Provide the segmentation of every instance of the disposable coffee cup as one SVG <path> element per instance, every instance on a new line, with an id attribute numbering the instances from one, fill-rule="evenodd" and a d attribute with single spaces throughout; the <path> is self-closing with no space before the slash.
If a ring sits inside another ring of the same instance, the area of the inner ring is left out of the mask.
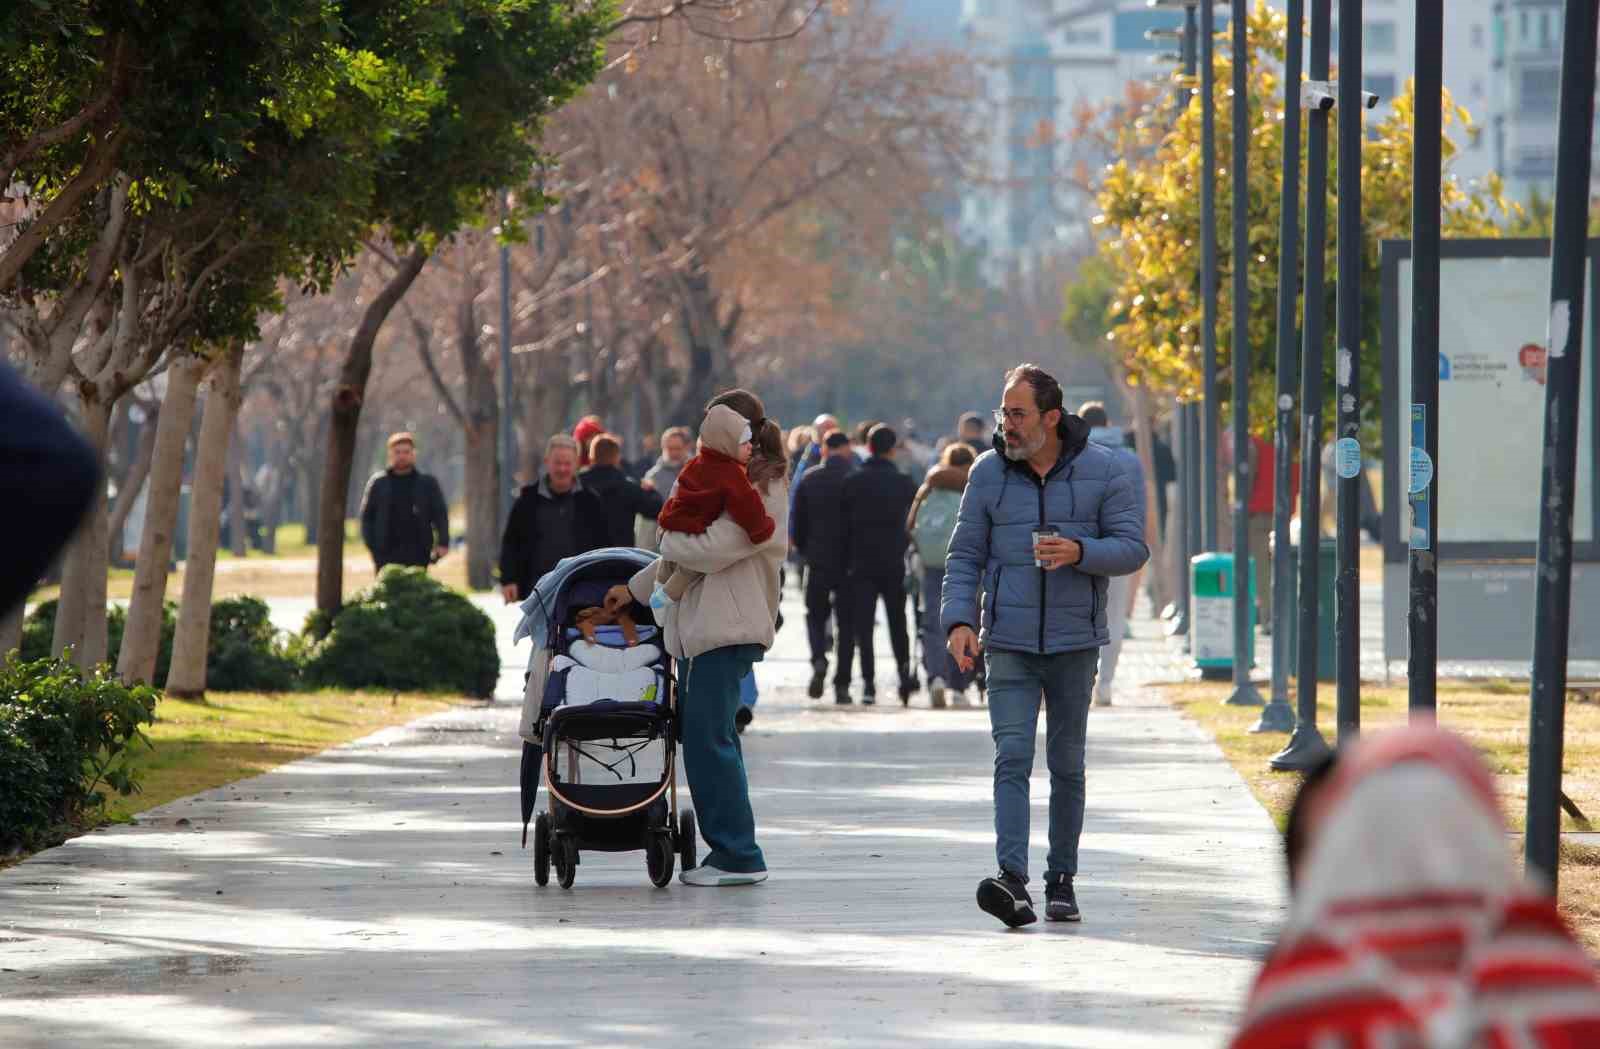
<path id="1" fill-rule="evenodd" d="M 1055 538 L 1059 536 L 1059 529 L 1053 526 L 1044 526 L 1032 532 L 1032 536 L 1035 552 L 1034 566 L 1041 569 L 1046 567 L 1044 561 L 1038 557 L 1037 550 L 1039 543 L 1043 540 L 1049 538 Z"/>

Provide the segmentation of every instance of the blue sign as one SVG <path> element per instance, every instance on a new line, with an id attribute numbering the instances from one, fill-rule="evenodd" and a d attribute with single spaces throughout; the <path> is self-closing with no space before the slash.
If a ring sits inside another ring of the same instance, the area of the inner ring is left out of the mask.
<path id="1" fill-rule="evenodd" d="M 1335 445 L 1335 463 L 1338 476 L 1344 479 L 1352 479 L 1360 474 L 1362 465 L 1360 444 L 1355 437 L 1339 438 Z"/>
<path id="2" fill-rule="evenodd" d="M 1452 378 L 1452 366 L 1449 358 L 1441 351 L 1439 354 L 1439 379 L 1446 382 Z"/>
<path id="3" fill-rule="evenodd" d="M 1428 488 L 1434 477 L 1434 465 L 1426 449 L 1426 405 L 1414 403 L 1411 407 L 1411 435 L 1410 474 L 1408 484 L 1408 498 L 1411 515 L 1411 525 L 1408 540 L 1409 549 L 1423 552 L 1432 548 L 1431 507 Z M 1445 357 L 1441 354 L 1441 379 L 1447 365 Z"/>

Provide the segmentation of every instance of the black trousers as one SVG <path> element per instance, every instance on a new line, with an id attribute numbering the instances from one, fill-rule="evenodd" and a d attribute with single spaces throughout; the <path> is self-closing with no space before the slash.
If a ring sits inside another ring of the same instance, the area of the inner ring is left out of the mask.
<path id="1" fill-rule="evenodd" d="M 838 670 L 835 678 L 836 684 L 848 686 L 856 639 L 849 627 L 850 604 L 845 578 L 811 568 L 806 572 L 805 591 L 808 636 L 810 643 L 813 666 L 822 667 L 826 666 L 830 641 L 830 619 L 837 618 L 838 627 L 836 632 Z"/>
<path id="2" fill-rule="evenodd" d="M 855 629 L 855 642 L 860 654 L 863 676 L 870 692 L 873 687 L 875 671 L 873 645 L 876 606 L 880 597 L 885 605 L 892 649 L 901 673 L 911 673 L 910 644 L 907 624 L 905 582 L 903 572 L 850 576 L 851 619 Z"/>

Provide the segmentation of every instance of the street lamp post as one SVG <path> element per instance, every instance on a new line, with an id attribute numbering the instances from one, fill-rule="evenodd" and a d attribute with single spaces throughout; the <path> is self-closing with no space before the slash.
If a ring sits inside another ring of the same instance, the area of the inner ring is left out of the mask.
<path id="1" fill-rule="evenodd" d="M 1217 271 L 1215 104 L 1214 44 L 1215 40 L 1214 0 L 1200 0 L 1200 80 L 1202 122 L 1201 162 L 1202 404 L 1202 423 L 1203 471 L 1201 481 L 1202 549 L 1216 550 L 1218 525 L 1217 442 L 1219 435 L 1219 417 L 1217 399 L 1217 349 L 1216 345 Z"/>
<path id="2" fill-rule="evenodd" d="M 1359 536 L 1361 477 L 1364 454 L 1360 444 L 1361 270 L 1363 236 L 1360 195 L 1362 131 L 1361 46 L 1362 0 L 1340 0 L 1339 78 L 1337 91 L 1338 143 L 1336 333 L 1337 503 L 1337 553 L 1335 625 L 1338 666 L 1336 690 L 1338 743 L 1343 746 L 1358 737 L 1360 724 Z"/>
<path id="3" fill-rule="evenodd" d="M 1304 0 L 1288 0 L 1284 84 L 1284 122 L 1280 213 L 1274 456 L 1274 549 L 1272 579 L 1273 608 L 1270 701 L 1253 731 L 1291 731 L 1296 718 L 1288 703 L 1289 650 L 1288 639 L 1292 611 L 1293 569 L 1288 553 L 1295 412 L 1295 351 L 1298 280 L 1300 102 Z"/>
<path id="4" fill-rule="evenodd" d="M 1249 374 L 1251 361 L 1248 330 L 1249 299 L 1248 172 L 1250 126 L 1248 96 L 1249 40 L 1246 4 L 1237 3 L 1231 13 L 1232 65 L 1232 124 L 1230 173 L 1232 190 L 1231 240 L 1232 326 L 1231 367 L 1232 377 L 1234 468 L 1232 512 L 1233 534 L 1233 691 L 1226 701 L 1229 705 L 1260 706 L 1264 702 L 1251 681 L 1254 652 L 1251 609 L 1252 591 L 1248 585 L 1250 560 L 1247 503 L 1250 490 L 1248 407 Z"/>
<path id="5" fill-rule="evenodd" d="M 1317 725 L 1319 622 L 1319 566 L 1321 538 L 1321 441 L 1324 400 L 1323 376 L 1325 333 L 1325 263 L 1327 226 L 1328 108 L 1321 104 L 1308 105 L 1304 315 L 1300 383 L 1301 433 L 1301 474 L 1296 726 L 1287 746 L 1268 761 L 1273 770 L 1305 772 L 1325 760 L 1330 750 Z M 1313 86 L 1322 99 L 1332 99 L 1329 82 L 1331 0 L 1311 0 L 1309 75 L 1300 103 L 1307 106 Z"/>
<path id="6" fill-rule="evenodd" d="M 1572 533 L 1585 309 L 1585 285 L 1596 62 L 1597 6 L 1593 0 L 1566 0 L 1551 265 L 1551 308 L 1547 341 L 1547 375 L 1535 605 L 1534 653 L 1531 690 L 1530 745 L 1526 823 L 1526 867 L 1541 874 L 1553 894 L 1557 884 L 1566 669 L 1570 623 Z"/>
<path id="7" fill-rule="evenodd" d="M 509 515 L 512 501 L 510 494 L 515 488 L 515 440 L 513 422 L 514 403 L 512 374 L 510 280 L 510 257 L 508 244 L 502 239 L 499 252 L 500 302 L 500 322 L 499 341 L 501 402 L 499 416 L 500 481 L 496 494 L 497 519 L 503 524 Z M 509 221 L 509 195 L 502 198 L 502 222 Z"/>

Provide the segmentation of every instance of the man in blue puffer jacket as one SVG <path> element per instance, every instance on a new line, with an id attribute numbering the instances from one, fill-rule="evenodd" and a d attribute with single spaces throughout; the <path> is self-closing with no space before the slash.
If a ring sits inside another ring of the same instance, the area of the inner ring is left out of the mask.
<path id="1" fill-rule="evenodd" d="M 1144 494 L 1136 471 L 1111 449 L 1088 441 L 1090 426 L 1064 410 L 1060 383 L 1036 365 L 1021 365 L 1007 373 L 993 450 L 980 456 L 971 471 L 947 557 L 941 612 L 949 650 L 965 670 L 981 649 L 987 653 L 989 708 L 995 745 L 994 796 L 999 874 L 979 884 L 979 907 L 1013 927 L 1037 920 L 1028 890 L 1029 786 L 1041 699 L 1047 715 L 1047 761 L 1051 778 L 1049 853 L 1046 876 L 1046 917 L 1073 922 L 1080 918 L 1073 887 L 1085 805 L 1085 751 L 1087 720 L 1100 647 L 1108 643 L 1107 586 L 1109 577 L 1134 573 L 1147 561 Z"/>

